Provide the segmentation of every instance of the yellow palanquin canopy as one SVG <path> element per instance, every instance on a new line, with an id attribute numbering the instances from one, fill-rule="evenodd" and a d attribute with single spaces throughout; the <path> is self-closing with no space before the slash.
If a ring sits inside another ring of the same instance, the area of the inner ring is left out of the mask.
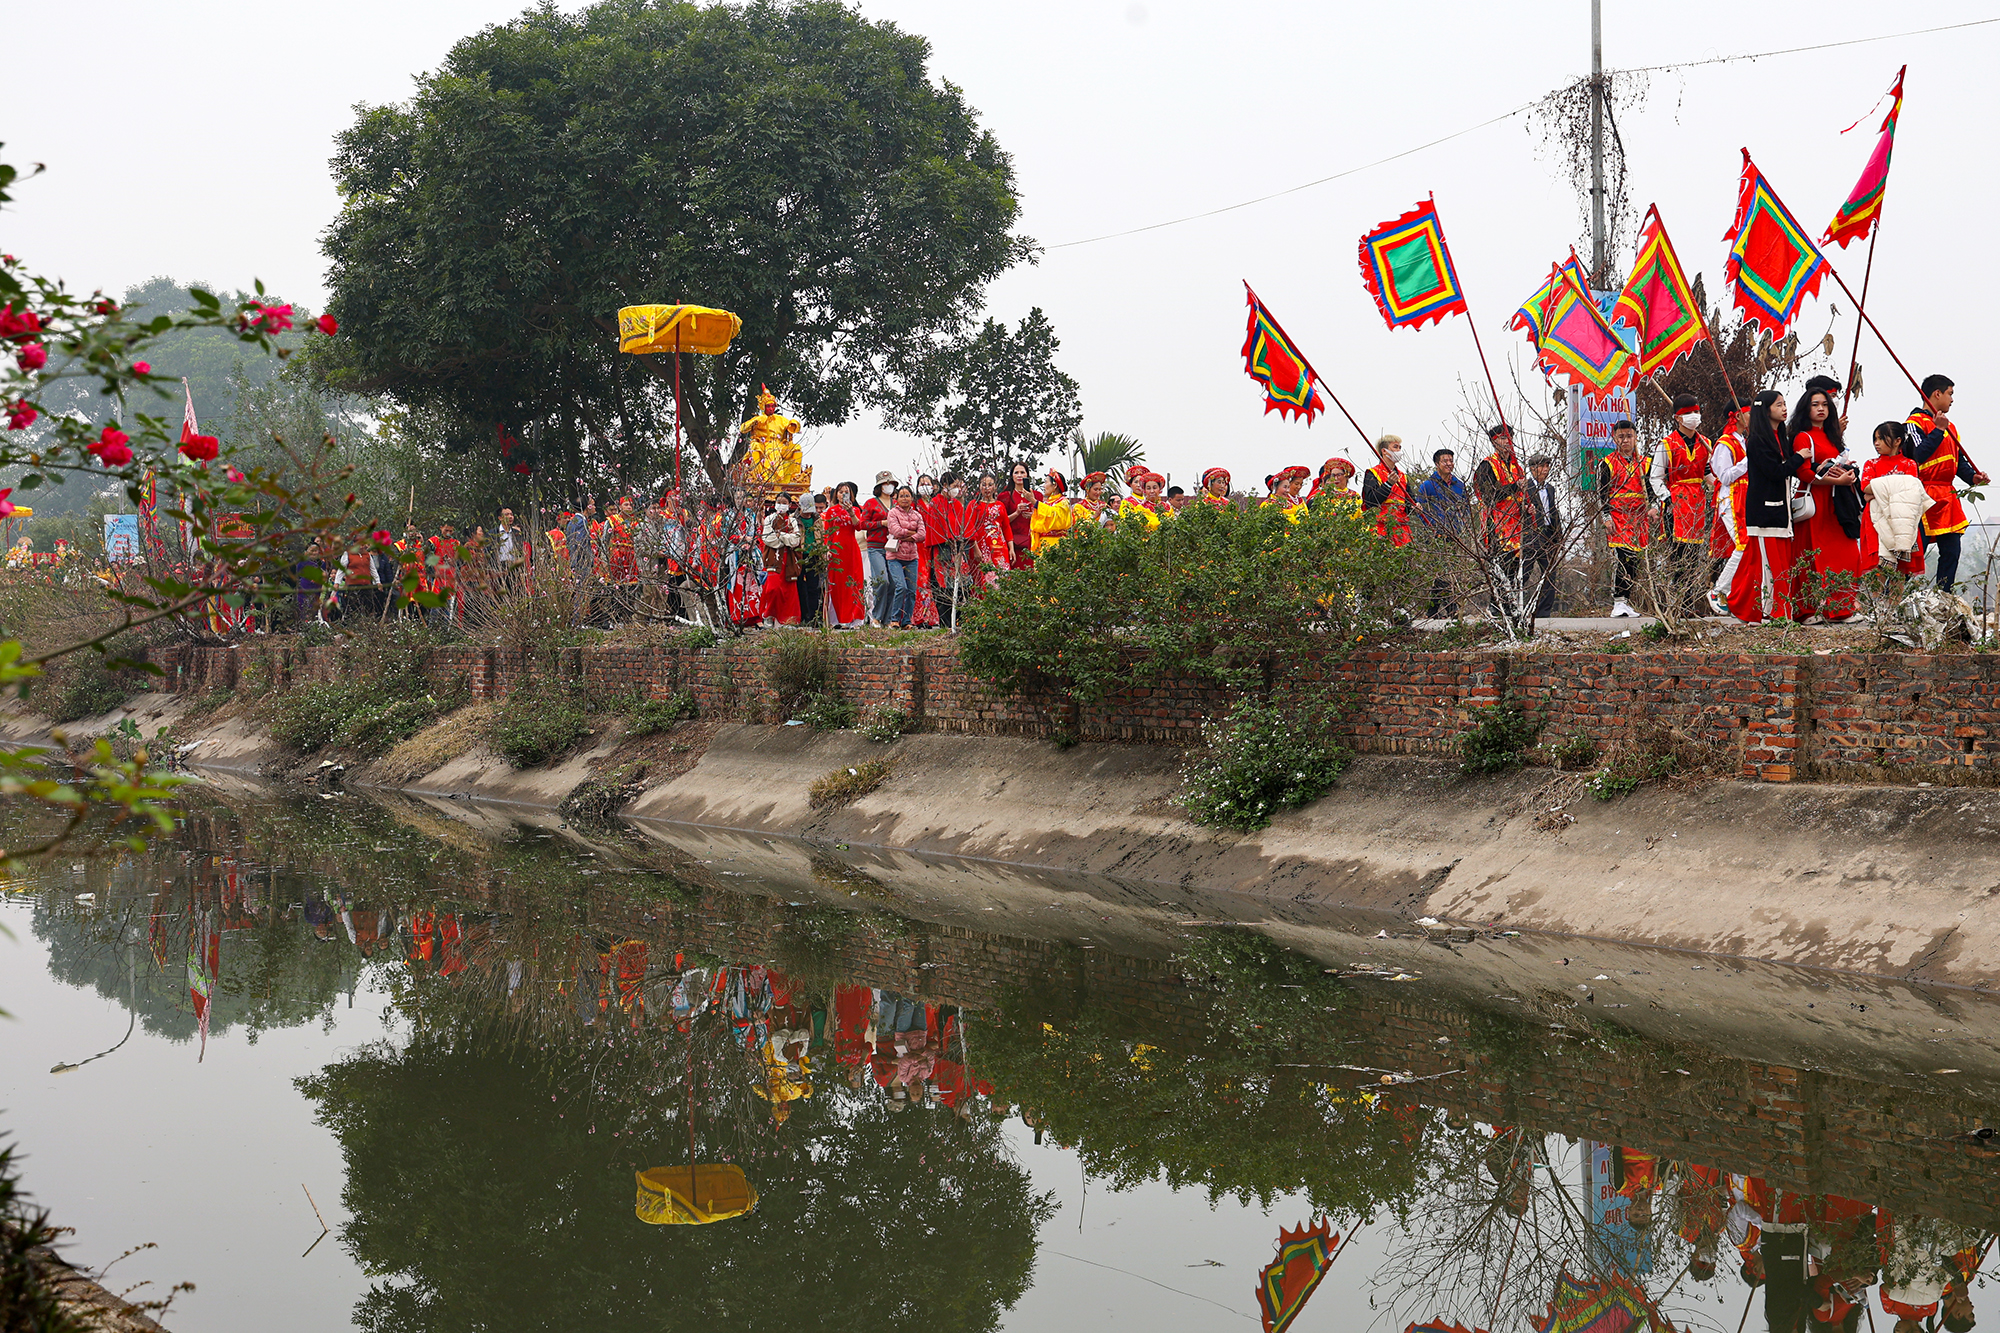
<path id="1" fill-rule="evenodd" d="M 746 1214 L 755 1207 L 759 1197 L 740 1166 L 724 1164 L 703 1164 L 692 1166 L 652 1168 L 637 1174 L 636 1217 L 650 1224 L 706 1224 Z"/>
<path id="2" fill-rule="evenodd" d="M 724 352 L 741 328 L 741 319 L 729 311 L 684 304 L 668 305 L 640 305 L 621 308 L 619 312 L 620 351 L 633 354 L 670 353 L 677 351 L 717 354 Z"/>

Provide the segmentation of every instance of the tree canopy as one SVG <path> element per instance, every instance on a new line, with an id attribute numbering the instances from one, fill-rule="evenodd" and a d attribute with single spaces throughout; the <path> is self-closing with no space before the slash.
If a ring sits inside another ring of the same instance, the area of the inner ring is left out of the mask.
<path id="1" fill-rule="evenodd" d="M 625 305 L 682 301 L 735 311 L 744 328 L 726 354 L 680 357 L 688 441 L 718 483 L 762 383 L 807 424 L 838 424 L 863 403 L 883 399 L 890 376 L 962 331 L 981 304 L 986 283 L 1032 250 L 1012 229 L 1018 209 L 1011 163 L 955 87 L 927 76 L 928 42 L 831 0 L 736 5 L 609 0 L 569 14 L 545 6 L 461 41 L 407 104 L 367 107 L 339 138 L 334 168 L 345 203 L 324 241 L 345 359 L 334 381 L 446 416 L 450 442 L 460 449 L 494 449 L 499 424 L 527 443 L 540 474 L 555 486 L 644 486 L 672 473 L 673 357 L 620 355 L 616 312 Z"/>
<path id="2" fill-rule="evenodd" d="M 1079 426 L 1082 417 L 1077 382 L 1055 366 L 1053 356 L 1061 345 L 1046 314 L 1036 306 L 1011 333 L 1005 323 L 988 318 L 979 330 L 922 358 L 907 375 L 888 415 L 892 424 L 941 442 L 944 467 L 957 471 L 992 471 L 1005 486 L 1012 463 L 1022 460 L 1034 474 L 1043 458 Z"/>

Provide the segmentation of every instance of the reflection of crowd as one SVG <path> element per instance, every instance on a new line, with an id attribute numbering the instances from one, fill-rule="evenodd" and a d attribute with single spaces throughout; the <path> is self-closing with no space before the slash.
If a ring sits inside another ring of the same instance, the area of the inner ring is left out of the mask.
<path id="1" fill-rule="evenodd" d="M 1663 1161 L 1653 1154 L 1622 1146 L 1611 1150 L 1611 1179 L 1600 1183 L 1607 1194 L 1606 1224 L 1646 1231 L 1664 1222 L 1689 1249 L 1687 1275 L 1701 1282 L 1715 1277 L 1725 1244 L 1735 1249 L 1735 1268 L 1746 1285 L 1764 1290 L 1767 1327 L 1775 1333 L 1857 1329 L 1868 1315 L 1869 1288 L 1898 1333 L 1965 1333 L 1975 1325 L 1969 1288 L 1995 1238 L 1919 1217 L 1898 1218 L 1875 1206 L 1841 1196 L 1785 1190 L 1766 1180 L 1692 1163 Z M 1504 1152 L 1488 1154 L 1488 1171 L 1501 1186 L 1501 1205 L 1518 1217 L 1528 1212 L 1528 1184 L 1511 1176 L 1500 1161 L 1533 1160 Z M 1505 1145 L 1518 1130 L 1495 1129 L 1495 1145 Z"/>

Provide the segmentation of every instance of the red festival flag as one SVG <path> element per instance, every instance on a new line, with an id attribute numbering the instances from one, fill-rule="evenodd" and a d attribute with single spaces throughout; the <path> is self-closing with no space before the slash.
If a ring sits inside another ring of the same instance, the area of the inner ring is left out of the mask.
<path id="1" fill-rule="evenodd" d="M 1734 287 L 1736 305 L 1750 321 L 1775 338 L 1783 337 L 1805 296 L 1816 293 L 1829 267 L 1824 257 L 1755 166 L 1746 148 L 1742 150 L 1743 165 L 1737 213 L 1723 240 L 1734 242 L 1725 265 L 1725 277 Z"/>
<path id="2" fill-rule="evenodd" d="M 1569 261 L 1555 266 L 1558 270 L 1518 309 L 1508 325 L 1510 329 L 1527 331 L 1532 341 L 1538 342 L 1542 336 L 1544 309 L 1560 283 L 1562 272 L 1573 270 L 1578 287 L 1587 289 L 1588 282 L 1580 267 L 1580 262 L 1572 251 Z"/>
<path id="3" fill-rule="evenodd" d="M 1448 314 L 1467 314 L 1463 293 L 1431 198 L 1401 217 L 1380 225 L 1360 238 L 1359 259 L 1363 280 L 1389 327 L 1420 327 L 1428 321 L 1439 321 Z"/>
<path id="4" fill-rule="evenodd" d="M 1830 223 L 1821 243 L 1845 246 L 1850 242 L 1866 237 L 1879 218 L 1885 194 L 1894 137 L 1902 103 L 1906 70 L 1906 65 L 1899 72 L 1890 93 L 1891 106 L 1880 127 L 1878 139 L 1859 180 Z"/>
<path id="5" fill-rule="evenodd" d="M 1612 313 L 1612 319 L 1634 329 L 1641 377 L 1670 368 L 1709 334 L 1681 265 L 1655 206 L 1650 207 L 1640 235 L 1637 260 Z"/>
<path id="6" fill-rule="evenodd" d="M 1538 318 L 1518 311 L 1509 327 L 1529 329 L 1538 351 L 1539 365 L 1545 375 L 1559 374 L 1597 394 L 1628 379 L 1636 358 L 1579 282 L 1580 265 L 1573 254 L 1568 264 L 1553 266 L 1549 280 L 1539 292 Z"/>
<path id="7" fill-rule="evenodd" d="M 1246 282 L 1246 298 L 1250 311 L 1243 349 L 1246 374 L 1263 385 L 1266 394 L 1265 413 L 1275 409 L 1288 418 L 1303 415 L 1310 426 L 1316 414 L 1325 409 L 1315 387 L 1316 376 L 1309 364 Z"/>
<path id="8" fill-rule="evenodd" d="M 1257 1293 L 1261 1309 L 1264 1333 L 1283 1333 L 1302 1310 L 1309 1296 L 1323 1278 L 1340 1241 L 1338 1234 L 1329 1235 L 1329 1222 L 1322 1218 L 1316 1226 L 1294 1230 L 1281 1228 L 1276 1258 L 1261 1271 Z"/>

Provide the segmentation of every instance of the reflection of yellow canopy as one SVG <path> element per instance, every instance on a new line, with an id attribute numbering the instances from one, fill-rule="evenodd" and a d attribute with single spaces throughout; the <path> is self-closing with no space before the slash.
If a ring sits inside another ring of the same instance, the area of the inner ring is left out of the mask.
<path id="1" fill-rule="evenodd" d="M 741 319 L 731 312 L 692 304 L 624 306 L 619 313 L 620 352 L 637 354 L 686 351 L 708 354 L 721 354 L 741 329 Z"/>
<path id="2" fill-rule="evenodd" d="M 706 1224 L 746 1214 L 756 1206 L 759 1197 L 740 1166 L 721 1164 L 703 1164 L 695 1166 L 653 1168 L 637 1174 L 636 1216 L 650 1224 Z"/>

